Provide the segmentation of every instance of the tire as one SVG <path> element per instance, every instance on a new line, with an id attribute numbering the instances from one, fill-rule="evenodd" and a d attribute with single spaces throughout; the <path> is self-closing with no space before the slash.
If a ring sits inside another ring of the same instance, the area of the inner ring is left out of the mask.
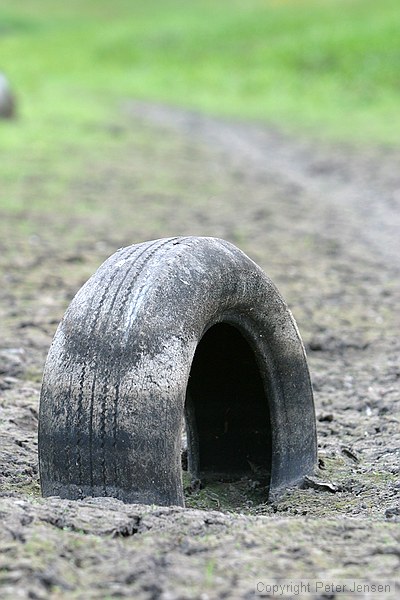
<path id="1" fill-rule="evenodd" d="M 273 283 L 253 261 L 233 245 L 220 239 L 203 237 L 179 237 L 148 242 L 121 249 L 109 258 L 77 293 L 58 328 L 47 358 L 41 393 L 39 423 L 39 459 L 42 494 L 74 499 L 90 496 L 112 496 L 131 503 L 184 505 L 181 466 L 181 435 L 184 416 L 187 424 L 189 469 L 193 477 L 207 481 L 215 477 L 237 478 L 254 471 L 262 474 L 267 495 L 300 481 L 315 468 L 316 456 L 316 435 L 313 397 L 304 349 L 293 317 Z"/>
<path id="2" fill-rule="evenodd" d="M 8 82 L 5 76 L 0 72 L 0 119 L 11 119 L 15 117 L 15 98 L 12 92 Z"/>

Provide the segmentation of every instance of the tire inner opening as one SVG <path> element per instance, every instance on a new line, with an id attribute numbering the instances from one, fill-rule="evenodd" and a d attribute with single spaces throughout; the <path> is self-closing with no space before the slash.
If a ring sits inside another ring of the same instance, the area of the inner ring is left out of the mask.
<path id="1" fill-rule="evenodd" d="M 269 485 L 271 458 L 271 433 L 268 400 L 264 385 L 253 350 L 237 328 L 228 324 L 220 323 L 211 327 L 204 335 L 197 347 L 191 369 L 186 398 L 185 418 L 188 447 L 188 466 L 191 475 L 205 483 L 216 479 L 228 481 L 234 481 L 244 477 L 263 482 L 264 487 Z"/>

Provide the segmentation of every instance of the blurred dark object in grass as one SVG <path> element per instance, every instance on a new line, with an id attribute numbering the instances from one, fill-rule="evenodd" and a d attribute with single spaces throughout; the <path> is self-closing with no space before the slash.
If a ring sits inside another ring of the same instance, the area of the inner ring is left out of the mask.
<path id="1" fill-rule="evenodd" d="M 11 89 L 8 81 L 4 74 L 0 73 L 0 119 L 10 119 L 15 118 L 16 114 L 16 102 L 15 97 Z"/>

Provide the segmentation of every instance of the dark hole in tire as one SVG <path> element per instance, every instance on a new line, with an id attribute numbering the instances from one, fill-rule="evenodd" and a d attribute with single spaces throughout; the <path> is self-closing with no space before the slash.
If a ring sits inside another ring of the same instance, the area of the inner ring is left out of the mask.
<path id="1" fill-rule="evenodd" d="M 203 485 L 216 480 L 228 482 L 238 481 L 244 478 L 262 487 L 264 500 L 267 498 L 271 463 L 271 435 L 268 400 L 264 385 L 253 350 L 238 329 L 231 325 L 221 323 L 213 326 L 206 332 L 197 347 L 191 369 L 186 398 L 186 426 L 188 442 L 188 467 L 193 478 L 202 480 Z"/>

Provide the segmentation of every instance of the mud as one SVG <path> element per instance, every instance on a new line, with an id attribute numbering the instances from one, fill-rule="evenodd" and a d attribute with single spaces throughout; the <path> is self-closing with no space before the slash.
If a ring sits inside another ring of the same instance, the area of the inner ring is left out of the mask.
<path id="1" fill-rule="evenodd" d="M 21 181 L 20 193 L 26 198 L 26 209 L 13 217 L 2 211 L 0 232 L 0 598 L 203 598 L 252 598 L 257 580 L 299 578 L 394 580 L 398 574 L 400 553 L 399 452 L 400 430 L 399 399 L 399 311 L 400 197 L 399 152 L 385 148 L 355 148 L 292 138 L 280 132 L 241 123 L 228 123 L 157 106 L 129 103 L 109 126 L 110 131 L 124 131 L 125 141 L 102 163 L 89 156 L 80 173 L 59 200 L 69 209 L 39 212 L 34 201 L 53 176 L 44 167 L 36 181 Z M 37 458 L 37 414 L 42 368 L 55 328 L 72 297 L 99 264 L 119 247 L 147 239 L 183 234 L 220 236 L 236 244 L 261 265 L 278 286 L 296 318 L 306 346 L 315 394 L 319 447 L 319 469 L 299 488 L 266 502 L 228 496 L 213 488 L 188 493 L 186 509 L 123 504 L 113 499 L 88 499 L 76 502 L 40 497 Z M 91 209 L 82 213 L 82 202 Z"/>

